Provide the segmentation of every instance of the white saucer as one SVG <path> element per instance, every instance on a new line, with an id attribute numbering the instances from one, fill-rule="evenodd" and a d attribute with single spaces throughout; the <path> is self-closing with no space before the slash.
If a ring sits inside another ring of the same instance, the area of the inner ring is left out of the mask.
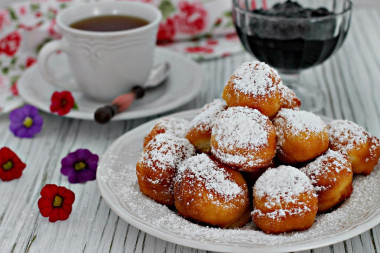
<path id="1" fill-rule="evenodd" d="M 134 102 L 128 110 L 115 116 L 112 120 L 125 120 L 151 116 L 168 111 L 187 103 L 195 97 L 201 89 L 204 75 L 201 67 L 191 60 L 177 53 L 161 48 L 156 48 L 154 64 L 166 61 L 170 63 L 171 68 L 169 77 L 163 85 L 153 90 L 149 90 L 143 98 Z M 51 85 L 44 80 L 39 71 L 37 64 L 29 69 L 23 74 L 18 83 L 19 94 L 26 102 L 46 112 L 50 113 L 50 98 L 54 91 L 60 90 L 59 88 Z M 93 120 L 96 109 L 105 105 L 105 103 L 91 101 L 85 97 L 79 92 L 71 91 L 79 108 L 78 110 L 71 110 L 65 117 L 89 120 Z M 51 56 L 50 65 L 57 78 L 68 81 L 71 77 L 68 67 L 66 55 L 64 54 Z"/>

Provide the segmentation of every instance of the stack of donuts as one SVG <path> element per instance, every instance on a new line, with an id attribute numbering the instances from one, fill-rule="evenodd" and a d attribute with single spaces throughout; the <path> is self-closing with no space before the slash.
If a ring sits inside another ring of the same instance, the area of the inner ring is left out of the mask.
<path id="1" fill-rule="evenodd" d="M 317 213 L 330 212 L 351 195 L 354 189 L 352 184 L 355 174 L 369 175 L 377 164 L 380 156 L 380 141 L 360 126 L 347 120 L 334 120 L 327 124 L 318 116 L 310 112 L 300 110 L 301 102 L 291 90 L 283 84 L 278 72 L 263 62 L 247 62 L 237 68 L 225 85 L 222 96 L 223 100 L 218 99 L 204 106 L 192 121 L 174 118 L 161 118 L 144 139 L 144 148 L 136 166 L 136 172 L 139 186 L 142 193 L 160 203 L 174 209 L 183 217 L 198 224 L 226 228 L 234 228 L 243 226 L 252 219 L 258 228 L 267 233 L 281 233 L 291 231 L 308 229 L 314 223 Z"/>

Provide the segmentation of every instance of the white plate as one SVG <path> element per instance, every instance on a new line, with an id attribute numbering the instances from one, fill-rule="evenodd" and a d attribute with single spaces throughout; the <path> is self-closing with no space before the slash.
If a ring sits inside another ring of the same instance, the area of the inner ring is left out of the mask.
<path id="1" fill-rule="evenodd" d="M 161 48 L 156 48 L 154 64 L 166 61 L 170 63 L 171 68 L 169 77 L 163 85 L 153 90 L 148 91 L 142 100 L 136 100 L 128 110 L 115 116 L 112 120 L 123 120 L 132 119 L 154 115 L 170 110 L 185 104 L 195 97 L 201 89 L 204 75 L 201 67 L 191 60 L 177 53 Z M 18 86 L 20 96 L 28 103 L 35 106 L 44 111 L 50 113 L 50 99 L 53 92 L 59 89 L 51 85 L 44 80 L 39 71 L 37 65 L 34 65 L 23 74 L 19 81 Z M 71 110 L 65 117 L 89 120 L 93 120 L 96 109 L 106 104 L 88 100 L 79 92 L 72 92 L 79 109 L 80 110 Z M 67 63 L 67 59 L 65 54 L 51 56 L 50 64 L 57 78 L 61 80 L 67 80 L 71 78 Z"/>
<path id="2" fill-rule="evenodd" d="M 220 229 L 201 226 L 190 222 L 180 217 L 173 211 L 155 202 L 144 195 L 139 190 L 135 169 L 136 162 L 142 151 L 143 138 L 157 121 L 157 119 L 141 126 L 125 134 L 115 141 L 107 150 L 103 156 L 97 170 L 97 182 L 101 194 L 113 211 L 128 223 L 156 237 L 181 245 L 206 250 L 228 252 L 283 252 L 303 250 L 321 247 L 348 239 L 368 230 L 380 222 L 380 172 L 379 164 L 370 176 L 354 176 L 354 191 L 350 198 L 335 210 L 330 213 L 318 215 L 314 225 L 306 231 L 289 233 L 278 235 L 268 235 L 256 229 L 252 222 L 241 229 Z M 176 114 L 173 116 L 190 120 L 196 115 L 197 109 Z"/>

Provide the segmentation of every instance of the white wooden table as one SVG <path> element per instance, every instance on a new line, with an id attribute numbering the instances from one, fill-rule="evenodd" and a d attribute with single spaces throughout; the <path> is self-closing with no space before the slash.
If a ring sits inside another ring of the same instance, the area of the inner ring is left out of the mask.
<path id="1" fill-rule="evenodd" d="M 9 130 L 9 121 L 7 115 L 0 116 L 0 147 L 7 146 L 14 150 L 27 165 L 22 178 L 8 182 L 0 182 L 0 252 L 142 252 L 146 253 L 157 252 L 205 252 L 163 241 L 141 231 L 126 223 L 111 211 L 99 194 L 95 180 L 84 184 L 69 184 L 66 177 L 60 173 L 60 160 L 69 153 L 79 148 L 87 148 L 100 156 L 117 137 L 154 117 L 121 122 L 115 122 L 102 126 L 90 121 L 74 120 L 42 113 L 44 120 L 43 131 L 33 139 L 18 139 Z M 345 118 L 357 122 L 375 135 L 380 136 L 380 13 L 380 8 L 362 7 L 354 11 L 350 33 L 344 45 L 339 52 L 322 65 L 303 73 L 303 77 L 319 86 L 327 95 L 326 105 L 321 114 L 334 118 Z M 252 58 L 248 55 L 243 53 L 235 56 L 200 63 L 207 74 L 200 94 L 194 101 L 174 111 L 180 111 L 199 107 L 215 98 L 220 97 L 223 85 L 236 66 Z M 74 191 L 76 198 L 70 218 L 63 222 L 51 223 L 40 215 L 37 205 L 41 188 L 48 182 L 64 186 Z M 367 253 L 380 252 L 380 224 L 362 234 L 348 240 L 329 246 L 304 252 Z"/>

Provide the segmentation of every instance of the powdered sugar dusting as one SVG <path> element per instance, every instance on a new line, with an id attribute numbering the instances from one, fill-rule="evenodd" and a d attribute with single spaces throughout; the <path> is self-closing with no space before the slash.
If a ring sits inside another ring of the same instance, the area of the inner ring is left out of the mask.
<path id="1" fill-rule="evenodd" d="M 325 154 L 319 157 L 301 169 L 301 171 L 305 173 L 310 179 L 314 186 L 316 186 L 315 189 L 317 192 L 325 189 L 324 187 L 318 186 L 317 178 L 318 178 L 324 175 L 330 170 L 334 169 L 338 173 L 343 170 L 345 170 L 350 173 L 352 170 L 350 163 L 346 154 L 342 154 L 341 152 L 329 149 Z"/>
<path id="2" fill-rule="evenodd" d="M 256 182 L 254 186 L 254 192 L 255 196 L 261 197 L 267 197 L 269 201 L 266 203 L 266 207 L 271 208 L 280 205 L 284 202 L 287 203 L 296 203 L 297 200 L 300 194 L 313 191 L 313 187 L 311 183 L 309 178 L 302 172 L 294 167 L 281 165 L 277 168 L 271 168 L 266 171 Z"/>
<path id="3" fill-rule="evenodd" d="M 215 99 L 214 101 L 202 107 L 201 111 L 190 123 L 190 129 L 199 129 L 203 131 L 211 131 L 211 130 L 214 125 L 214 123 L 219 114 L 227 108 L 226 102 L 219 99 Z"/>
<path id="4" fill-rule="evenodd" d="M 179 163 L 195 154 L 195 149 L 193 145 L 185 138 L 180 138 L 170 134 L 160 134 L 150 141 L 142 153 L 139 162 L 153 169 L 158 168 L 156 169 L 176 168 L 179 164 Z"/>
<path id="5" fill-rule="evenodd" d="M 212 134 L 219 146 L 219 150 L 223 149 L 232 151 L 238 148 L 242 149 L 245 148 L 251 150 L 258 150 L 261 148 L 268 146 L 268 133 L 267 126 L 268 118 L 255 109 L 251 109 L 247 107 L 231 107 L 221 113 L 212 130 Z M 241 164 L 250 160 L 249 154 L 243 156 L 227 154 L 224 152 L 219 152 L 212 146 L 212 153 L 225 162 L 232 162 L 236 164 Z"/>
<path id="6" fill-rule="evenodd" d="M 349 151 L 354 150 L 357 145 L 361 145 L 367 142 L 370 135 L 366 132 L 364 128 L 358 125 L 353 122 L 346 120 L 335 120 L 330 122 L 328 126 L 329 137 L 331 145 L 335 148 L 333 149 L 338 148 L 342 150 Z"/>
<path id="7" fill-rule="evenodd" d="M 225 169 L 218 166 L 215 162 L 211 160 L 209 156 L 205 154 L 200 154 L 190 158 L 186 160 L 179 166 L 177 174 L 175 181 L 181 181 L 183 173 L 187 172 L 187 176 L 195 178 L 197 182 L 204 182 L 204 185 L 207 190 L 218 193 L 222 196 L 228 201 L 234 198 L 238 195 L 244 193 L 243 189 L 235 182 L 230 179 L 226 173 Z"/>
<path id="8" fill-rule="evenodd" d="M 232 79 L 235 85 L 234 88 L 242 93 L 251 95 L 256 96 L 263 96 L 277 91 L 277 84 L 280 80 L 277 71 L 273 69 L 268 65 L 262 62 L 254 61 L 244 63 L 236 69 L 233 75 Z M 272 76 L 276 77 L 277 81 L 273 84 Z"/>
<path id="9" fill-rule="evenodd" d="M 251 148 L 265 146 L 267 145 L 268 138 L 268 134 L 265 128 L 267 123 L 268 118 L 255 109 L 251 109 L 247 107 L 231 107 L 221 113 L 219 118 L 215 124 L 215 126 L 212 130 L 212 133 L 220 146 L 227 149 L 232 150 L 236 147 L 241 148 Z"/>
<path id="10" fill-rule="evenodd" d="M 320 117 L 310 112 L 304 111 L 300 111 L 289 109 L 281 109 L 274 120 L 274 124 L 275 126 L 278 139 L 278 144 L 281 145 L 284 140 L 284 131 L 291 132 L 294 136 L 302 132 L 309 134 L 321 133 L 326 129 L 326 125 Z"/>
<path id="11" fill-rule="evenodd" d="M 332 243 L 331 239 L 338 234 L 342 236 L 339 240 L 347 239 L 367 230 L 370 225 L 374 225 L 380 215 L 380 171 L 379 164 L 369 176 L 356 175 L 353 182 L 354 190 L 350 198 L 332 212 L 324 214 L 318 214 L 315 222 L 311 228 L 305 231 L 300 231 L 276 235 L 270 235 L 258 230 L 255 225 L 251 222 L 241 229 L 221 229 L 198 225 L 180 217 L 177 213 L 163 205 L 157 203 L 144 195 L 140 192 L 135 171 L 136 162 L 141 152 L 141 144 L 146 132 L 152 124 L 140 127 L 124 135 L 109 148 L 103 156 L 99 165 L 97 179 L 101 194 L 113 210 L 118 210 L 121 217 L 128 222 L 136 224 L 139 228 L 141 223 L 149 224 L 149 233 L 154 235 L 163 234 L 180 243 L 184 239 L 193 241 L 217 249 L 228 248 L 237 251 L 247 251 L 255 249 L 259 252 L 266 250 L 282 248 L 286 251 L 295 251 L 300 248 L 317 247 Z M 190 120 L 195 114 L 185 114 Z"/>
<path id="12" fill-rule="evenodd" d="M 164 132 L 178 137 L 185 137 L 187 132 L 188 132 L 189 126 L 189 122 L 188 120 L 171 117 L 166 117 L 168 118 L 163 118 L 156 123 L 156 127 L 157 127 L 166 131 Z M 151 131 L 149 129 L 148 133 Z"/>
<path id="13" fill-rule="evenodd" d="M 284 82 L 280 82 L 278 85 L 278 89 L 280 93 L 281 101 L 281 108 L 291 108 L 294 110 L 299 110 L 300 106 L 301 106 L 301 102 L 297 97 L 295 93 L 287 86 L 282 83 Z"/>
<path id="14" fill-rule="evenodd" d="M 378 138 L 374 136 L 372 136 L 372 142 L 369 150 L 370 156 L 366 158 L 366 162 L 368 162 L 370 160 L 375 159 L 380 157 L 380 142 Z"/>

